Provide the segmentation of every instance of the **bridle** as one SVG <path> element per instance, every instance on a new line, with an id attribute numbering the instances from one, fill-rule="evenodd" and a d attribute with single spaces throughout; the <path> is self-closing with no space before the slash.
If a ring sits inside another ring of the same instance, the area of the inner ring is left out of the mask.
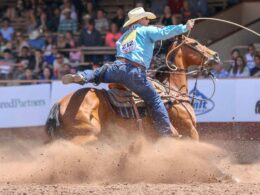
<path id="1" fill-rule="evenodd" d="M 205 59 L 202 60 L 202 63 L 199 67 L 198 65 L 198 69 L 189 72 L 185 69 L 182 69 L 178 68 L 175 64 L 171 64 L 171 66 L 169 66 L 168 62 L 168 58 L 171 53 L 175 50 L 182 46 L 184 44 L 185 44 L 185 41 L 182 41 L 181 43 L 174 48 L 171 49 L 168 53 L 166 57 L 166 64 L 170 71 L 166 71 L 150 70 L 151 71 L 155 71 L 158 73 L 178 74 L 186 74 L 184 75 L 196 74 L 196 80 L 195 85 L 193 89 L 194 90 L 193 97 L 191 97 L 185 93 L 182 93 L 171 88 L 169 84 L 169 94 L 171 90 L 172 90 L 178 93 L 181 95 L 184 95 L 190 98 L 192 98 L 192 102 L 191 102 L 193 105 L 194 99 L 201 101 L 206 101 L 204 100 L 195 98 L 195 93 L 197 89 L 197 82 L 199 74 L 200 74 L 205 71 L 207 72 L 207 73 L 210 77 L 214 85 L 214 90 L 212 94 L 209 99 L 209 100 L 214 96 L 215 90 L 215 83 L 214 76 L 203 66 L 203 60 L 205 65 L 206 63 L 207 65 L 207 61 L 204 61 Z M 193 19 L 193 22 L 200 20 L 208 20 L 222 22 L 230 24 L 244 29 L 250 32 L 259 37 L 260 37 L 260 33 L 256 32 L 251 29 L 239 24 L 230 21 L 217 18 L 201 17 L 202 18 L 197 18 Z M 155 55 L 156 57 L 157 53 L 158 55 L 162 45 L 162 41 L 159 49 Z M 195 48 L 188 44 L 186 44 L 188 46 L 192 48 L 193 49 L 195 49 Z M 187 37 L 189 37 L 191 30 L 190 30 L 187 35 Z M 200 51 L 196 49 L 196 51 L 198 52 L 202 52 Z M 206 57 L 204 55 L 204 54 L 202 56 Z M 163 67 L 158 67 L 161 68 Z"/>
<path id="2" fill-rule="evenodd" d="M 213 83 L 214 87 L 214 89 L 212 95 L 207 99 L 211 99 L 214 95 L 215 91 L 215 82 L 213 76 L 208 70 L 205 66 L 209 61 L 209 55 L 206 55 L 205 46 L 201 46 L 203 47 L 203 51 L 202 51 L 192 44 L 194 44 L 198 45 L 200 43 L 196 42 L 192 43 L 187 43 L 186 38 L 185 36 L 182 36 L 181 42 L 178 36 L 177 40 L 172 44 L 175 45 L 173 44 L 177 45 L 172 47 L 169 51 L 166 56 L 166 66 L 162 66 L 155 70 L 148 70 L 148 72 L 155 71 L 153 72 L 159 73 L 168 74 L 170 78 L 170 74 L 174 74 L 191 75 L 195 75 L 196 80 L 195 83 L 193 90 L 193 95 L 191 96 L 186 93 L 173 89 L 170 85 L 170 82 L 168 82 L 168 87 L 165 83 L 164 86 L 169 96 L 170 95 L 172 90 L 179 95 L 177 96 L 187 97 L 191 99 L 191 103 L 193 106 L 194 100 L 202 101 L 206 101 L 203 99 L 195 98 L 195 94 L 197 89 L 197 84 L 199 75 L 203 73 L 207 73 L 210 77 Z M 189 73 L 187 69 L 177 67 L 173 62 L 169 66 L 168 59 L 178 48 L 179 48 L 184 45 L 188 47 L 201 55 L 201 63 L 196 70 L 189 71 Z M 171 70 L 169 71 L 160 71 L 160 69 L 166 67 Z"/>

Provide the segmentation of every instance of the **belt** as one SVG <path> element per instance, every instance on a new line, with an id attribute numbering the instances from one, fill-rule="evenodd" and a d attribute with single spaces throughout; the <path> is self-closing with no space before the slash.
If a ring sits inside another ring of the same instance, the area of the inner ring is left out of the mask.
<path id="1" fill-rule="evenodd" d="M 145 67 L 144 66 L 139 64 L 135 62 L 133 62 L 125 58 L 120 58 L 122 57 L 116 59 L 124 63 L 130 64 L 143 70 L 145 70 Z"/>

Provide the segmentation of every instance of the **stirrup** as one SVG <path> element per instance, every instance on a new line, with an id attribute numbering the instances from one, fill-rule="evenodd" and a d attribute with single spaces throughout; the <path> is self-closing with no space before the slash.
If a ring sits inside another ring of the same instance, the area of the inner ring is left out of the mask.
<path id="1" fill-rule="evenodd" d="M 86 83 L 82 75 L 78 74 L 67 74 L 63 76 L 62 79 L 62 83 L 66 85 L 66 84 L 75 83 L 83 85 L 85 83 Z"/>

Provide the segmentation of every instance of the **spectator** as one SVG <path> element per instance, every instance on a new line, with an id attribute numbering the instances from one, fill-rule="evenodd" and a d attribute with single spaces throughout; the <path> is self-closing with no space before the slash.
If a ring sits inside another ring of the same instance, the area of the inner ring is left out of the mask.
<path id="1" fill-rule="evenodd" d="M 32 31 L 37 29 L 37 21 L 34 14 L 33 10 L 29 10 L 26 12 L 26 16 L 25 19 L 26 17 L 26 22 L 27 32 L 28 34 L 32 32 Z"/>
<path id="2" fill-rule="evenodd" d="M 44 59 L 43 55 L 43 51 L 39 49 L 37 49 L 37 51 L 36 49 L 34 53 L 35 61 L 35 66 L 33 70 L 33 73 L 36 75 L 40 75 L 38 74 L 42 73 L 43 67 L 48 64 L 47 63 Z"/>
<path id="3" fill-rule="evenodd" d="M 172 17 L 171 19 L 172 15 L 170 6 L 166 5 L 164 8 L 163 15 L 161 19 L 161 24 L 165 26 L 172 25 Z"/>
<path id="4" fill-rule="evenodd" d="M 168 4 L 170 7 L 173 14 L 179 14 L 181 13 L 181 9 L 183 6 L 183 0 L 168 0 Z"/>
<path id="5" fill-rule="evenodd" d="M 185 22 L 193 17 L 194 15 L 192 12 L 189 4 L 188 1 L 185 0 L 183 3 L 183 8 L 181 9 L 181 13 L 183 21 L 184 22 Z"/>
<path id="6" fill-rule="evenodd" d="M 208 16 L 208 8 L 207 1 L 205 0 L 188 0 L 188 4 L 190 5 L 190 9 L 191 9 L 193 15 L 196 17 Z"/>
<path id="7" fill-rule="evenodd" d="M 38 78 L 34 75 L 32 70 L 31 69 L 27 67 L 25 70 L 24 74 L 20 76 L 22 77 L 18 78 L 21 80 L 37 80 Z M 31 83 L 25 83 L 27 85 Z M 23 85 L 22 83 L 21 85 Z"/>
<path id="8" fill-rule="evenodd" d="M 83 23 L 81 25 L 81 29 L 85 27 L 83 26 L 88 23 L 90 19 L 92 19 L 90 15 L 89 14 L 85 14 L 82 19 Z"/>
<path id="9" fill-rule="evenodd" d="M 0 52 L 2 52 L 5 48 L 6 50 L 6 42 L 7 42 L 3 37 L 1 33 L 0 34 Z"/>
<path id="10" fill-rule="evenodd" d="M 43 32 L 49 29 L 48 21 L 47 14 L 46 12 L 42 12 L 39 17 L 40 19 L 38 23 L 38 27 L 39 26 L 38 28 L 42 31 L 40 32 Z"/>
<path id="11" fill-rule="evenodd" d="M 96 13 L 94 9 L 93 3 L 90 1 L 89 0 L 86 4 L 85 9 L 86 10 L 85 14 L 88 14 L 92 20 L 93 19 L 96 18 Z"/>
<path id="12" fill-rule="evenodd" d="M 72 0 L 72 4 L 73 4 L 76 10 L 75 10 L 77 14 L 78 22 L 80 23 L 83 21 L 81 21 L 84 10 L 84 6 L 82 1 L 76 0 Z"/>
<path id="13" fill-rule="evenodd" d="M 39 77 L 39 80 L 56 80 L 57 78 L 53 75 L 53 71 L 51 67 L 49 66 L 45 66 L 43 69 L 43 70 Z"/>
<path id="14" fill-rule="evenodd" d="M 29 45 L 27 41 L 25 39 L 21 32 L 20 33 L 19 31 L 15 33 L 14 40 L 14 46 L 16 50 L 17 48 L 18 54 L 19 55 L 20 55 L 22 47 L 27 46 L 25 47 L 29 47 Z"/>
<path id="15" fill-rule="evenodd" d="M 251 45 L 248 45 L 248 51 L 245 55 L 246 65 L 250 70 L 254 68 L 255 66 L 254 58 L 256 54 L 256 52 L 255 48 L 253 44 L 249 44 Z"/>
<path id="16" fill-rule="evenodd" d="M 229 72 L 229 76 L 235 78 L 248 77 L 250 76 L 250 72 L 248 67 L 246 66 L 244 58 L 242 56 L 238 56 L 236 59 L 235 64 L 230 70 Z"/>
<path id="17" fill-rule="evenodd" d="M 45 39 L 41 34 L 39 31 L 40 30 L 36 30 L 32 31 L 29 35 L 29 40 L 27 41 L 30 47 L 34 49 L 41 49 L 45 48 Z"/>
<path id="18" fill-rule="evenodd" d="M 69 9 L 71 11 L 70 14 L 70 18 L 75 20 L 76 22 L 77 20 L 77 16 L 75 8 L 75 6 L 71 4 L 72 3 L 68 0 L 63 0 L 63 5 L 61 6 L 61 10 Z M 61 22 L 65 19 L 65 15 L 61 14 L 60 17 L 60 22 Z"/>
<path id="19" fill-rule="evenodd" d="M 65 38 L 69 48 L 73 48 L 71 47 L 75 45 L 75 39 L 74 41 L 73 36 L 71 32 L 66 32 L 65 34 Z"/>
<path id="20" fill-rule="evenodd" d="M 71 45 L 72 50 L 73 48 L 74 50 L 69 53 L 69 61 L 73 64 L 75 65 L 73 66 L 78 66 L 81 61 L 82 53 L 80 49 L 77 49 L 77 45 L 75 42 L 74 45 Z"/>
<path id="21" fill-rule="evenodd" d="M 110 28 L 110 32 L 107 33 L 105 39 L 105 45 L 110 47 L 114 47 L 114 48 L 116 47 L 116 43 L 119 38 L 120 38 L 122 34 L 123 33 L 119 32 L 118 27 L 116 23 L 112 23 Z"/>
<path id="22" fill-rule="evenodd" d="M 16 62 L 16 60 L 13 55 L 10 49 L 5 49 L 3 52 L 3 59 L 0 60 L 0 79 L 10 79 L 12 71 L 14 67 L 15 66 L 11 66 Z"/>
<path id="23" fill-rule="evenodd" d="M 255 63 L 255 67 L 251 69 L 250 75 L 254 77 L 260 77 L 260 55 L 256 55 L 254 58 Z"/>
<path id="24" fill-rule="evenodd" d="M 64 34 L 59 34 L 58 37 L 57 41 L 57 45 L 58 49 L 61 49 L 70 48 L 70 46 L 66 39 Z"/>
<path id="25" fill-rule="evenodd" d="M 118 27 L 116 23 L 112 23 L 111 26 L 110 32 L 107 33 L 105 39 L 105 45 L 107 46 L 116 48 L 116 45 L 117 39 L 118 41 L 122 34 L 122 33 L 118 31 Z M 115 56 L 113 55 L 105 55 L 104 57 L 104 61 L 113 61 L 115 60 Z"/>
<path id="26" fill-rule="evenodd" d="M 32 69 L 32 71 L 35 67 L 35 58 L 30 54 L 30 50 L 29 47 L 25 46 L 23 47 L 22 47 L 20 56 L 18 57 L 18 61 L 26 61 L 27 65 L 28 63 L 28 68 Z"/>
<path id="27" fill-rule="evenodd" d="M 208 7 L 207 0 L 196 0 L 197 6 L 197 16 L 199 17 L 203 17 L 204 15 L 204 17 L 209 15 L 208 12 Z"/>
<path id="28" fill-rule="evenodd" d="M 59 8 L 55 8 L 52 12 L 51 16 L 51 20 L 48 21 L 48 25 L 50 30 L 54 32 L 57 32 L 58 31 L 58 27 L 60 23 L 60 14 L 61 16 L 60 10 Z"/>
<path id="29" fill-rule="evenodd" d="M 233 49 L 231 52 L 231 60 L 229 62 L 230 67 L 233 67 L 235 64 L 236 58 L 240 56 L 240 51 L 237 49 Z"/>
<path id="30" fill-rule="evenodd" d="M 64 57 L 62 53 L 58 53 L 56 56 L 56 58 L 54 62 L 54 74 L 57 78 L 61 78 L 61 73 L 62 69 L 64 66 L 64 64 L 69 64 L 69 60 L 68 59 Z"/>
<path id="31" fill-rule="evenodd" d="M 54 44 L 54 40 L 52 36 L 53 35 L 47 35 L 46 37 L 46 41 L 44 51 L 44 56 L 48 56 L 51 55 L 52 51 L 52 48 Z"/>
<path id="32" fill-rule="evenodd" d="M 223 67 L 221 63 L 217 63 L 219 64 L 215 64 L 214 67 L 214 69 L 210 72 L 217 78 L 226 78 L 230 75 L 229 74 Z"/>
<path id="33" fill-rule="evenodd" d="M 11 21 L 13 21 L 17 16 L 17 15 L 16 11 L 15 6 L 11 5 L 9 6 L 8 7 L 6 11 L 5 16 L 5 17 L 9 19 Z"/>
<path id="34" fill-rule="evenodd" d="M 97 19 L 95 19 L 95 26 L 96 30 L 98 30 L 101 34 L 105 34 L 108 31 L 109 27 L 109 23 L 107 18 L 105 18 L 105 14 L 103 9 L 99 9 L 97 12 Z"/>
<path id="35" fill-rule="evenodd" d="M 14 69 L 12 73 L 12 79 L 17 80 L 18 80 L 24 75 L 25 69 L 28 65 L 27 62 L 28 61 L 22 61 L 17 63 L 19 64 L 15 67 L 14 68 Z"/>
<path id="36" fill-rule="evenodd" d="M 102 44 L 102 42 L 100 34 L 95 28 L 95 24 L 93 19 L 90 19 L 88 23 L 86 23 L 85 27 L 82 29 L 80 34 L 79 41 L 83 46 L 101 46 Z"/>
<path id="37" fill-rule="evenodd" d="M 69 63 L 65 63 L 61 68 L 59 74 L 60 77 L 58 78 L 60 78 L 65 75 L 68 74 L 74 73 L 72 72 L 73 70 L 70 65 Z"/>
<path id="38" fill-rule="evenodd" d="M 16 12 L 18 17 L 23 17 L 25 12 L 25 8 L 23 0 L 18 0 L 16 6 Z"/>
<path id="39" fill-rule="evenodd" d="M 153 0 L 151 3 L 151 11 L 156 15 L 162 15 L 163 13 L 164 8 L 167 4 L 167 0 Z"/>
<path id="40" fill-rule="evenodd" d="M 125 21 L 125 13 L 123 7 L 120 6 L 117 8 L 116 15 L 112 20 L 112 22 L 117 24 L 118 28 L 121 29 Z"/>
<path id="41" fill-rule="evenodd" d="M 53 65 L 56 58 L 56 56 L 59 52 L 58 53 L 58 49 L 56 45 L 52 45 L 51 49 L 51 53 L 47 55 L 44 56 L 44 58 L 47 63 L 48 64 Z"/>
<path id="42" fill-rule="evenodd" d="M 14 28 L 10 26 L 10 22 L 8 18 L 4 18 L 3 21 L 2 28 L 0 30 L 1 35 L 2 33 L 3 38 L 7 40 L 7 41 L 11 41 L 13 36 L 14 30 Z"/>
<path id="43" fill-rule="evenodd" d="M 101 46 L 102 44 L 101 36 L 99 32 L 94 28 L 94 20 L 92 19 L 91 18 L 87 24 L 86 22 L 86 25 L 81 31 L 79 39 L 79 44 L 80 42 L 81 46 Z M 96 63 L 101 60 L 100 57 L 101 56 L 93 55 L 92 56 L 88 56 L 83 60 L 87 61 L 91 61 L 95 63 Z"/>
<path id="44" fill-rule="evenodd" d="M 74 18 L 73 20 L 70 16 L 71 12 L 71 10 L 67 8 L 62 11 L 62 15 L 63 13 L 65 17 L 65 19 L 61 21 L 60 22 L 58 29 L 58 32 L 63 33 L 71 31 L 71 32 L 75 33 L 77 30 L 77 22 Z"/>

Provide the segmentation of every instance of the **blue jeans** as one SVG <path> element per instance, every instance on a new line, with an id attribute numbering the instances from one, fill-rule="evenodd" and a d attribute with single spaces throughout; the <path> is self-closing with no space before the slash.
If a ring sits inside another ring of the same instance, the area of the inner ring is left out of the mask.
<path id="1" fill-rule="evenodd" d="M 151 112 L 152 118 L 156 128 L 160 134 L 167 135 L 172 134 L 171 129 L 171 125 L 169 117 L 166 109 L 160 97 L 157 93 L 152 85 L 147 79 L 145 71 L 137 67 L 130 64 L 126 64 L 119 61 L 115 61 L 111 66 L 109 66 L 104 74 L 102 82 L 107 83 L 117 83 L 124 84 L 127 88 L 131 90 L 140 96 L 145 102 L 147 106 Z M 91 82 L 95 81 L 95 79 L 99 77 L 101 72 L 102 72 L 100 67 L 94 71 L 90 70 L 82 71 L 84 72 L 79 72 L 84 78 L 87 82 Z"/>

